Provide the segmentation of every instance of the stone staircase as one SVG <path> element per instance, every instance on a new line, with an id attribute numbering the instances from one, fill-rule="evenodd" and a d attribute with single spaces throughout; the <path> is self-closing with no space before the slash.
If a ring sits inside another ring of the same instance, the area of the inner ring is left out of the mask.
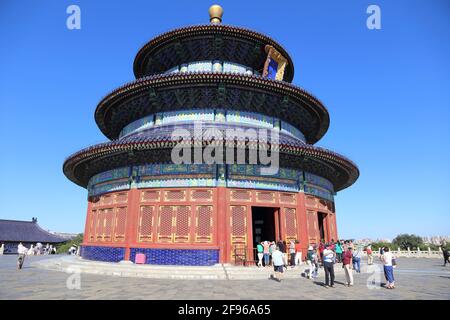
<path id="1" fill-rule="evenodd" d="M 64 257 L 47 259 L 35 262 L 32 265 L 39 268 L 56 271 L 71 273 L 79 272 L 86 274 L 106 275 L 110 276 L 133 277 L 159 279 L 208 280 L 259 280 L 268 279 L 273 272 L 273 268 L 259 268 L 255 266 L 251 266 L 245 267 L 226 264 L 219 264 L 212 266 L 180 266 L 146 265 L 137 265 L 131 262 L 125 261 L 117 263 L 102 262 L 86 260 L 76 256 L 66 256 Z M 302 277 L 302 273 L 306 267 L 306 263 L 300 266 L 293 268 L 288 267 L 287 271 L 283 274 L 285 278 L 298 278 Z M 335 268 L 335 273 L 342 273 L 342 268 L 337 264 Z M 321 276 L 323 276 L 323 270 L 321 270 Z"/>

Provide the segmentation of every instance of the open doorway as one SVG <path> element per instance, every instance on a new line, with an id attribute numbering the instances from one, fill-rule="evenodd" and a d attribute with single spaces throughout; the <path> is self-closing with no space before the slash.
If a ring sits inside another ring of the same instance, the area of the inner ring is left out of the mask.
<path id="1" fill-rule="evenodd" d="M 253 244 L 255 248 L 256 244 L 266 240 L 271 241 L 276 241 L 276 233 L 275 226 L 276 228 L 275 220 L 275 216 L 278 209 L 270 207 L 252 207 L 252 222 Z"/>
<path id="2" fill-rule="evenodd" d="M 325 213 L 318 212 L 317 217 L 318 215 L 318 224 L 319 228 L 320 240 L 324 240 L 326 243 L 328 240 L 325 236 L 325 231 L 324 222 L 326 215 Z"/>

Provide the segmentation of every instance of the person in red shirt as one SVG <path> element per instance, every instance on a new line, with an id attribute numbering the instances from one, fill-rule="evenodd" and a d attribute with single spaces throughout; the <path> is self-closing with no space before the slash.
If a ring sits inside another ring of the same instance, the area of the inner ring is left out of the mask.
<path id="1" fill-rule="evenodd" d="M 348 248 L 344 253 L 342 258 L 343 266 L 345 272 L 346 280 L 346 285 L 349 286 L 353 286 L 353 279 L 352 266 L 352 262 L 353 256 L 352 247 L 348 247 Z"/>
<path id="2" fill-rule="evenodd" d="M 368 265 L 372 265 L 373 263 L 373 254 L 370 244 L 368 247 L 367 245 L 366 251 L 368 259 Z"/>
<path id="3" fill-rule="evenodd" d="M 295 242 L 295 253 L 296 251 L 295 258 L 295 265 L 298 266 L 302 264 L 302 252 L 301 245 L 297 239 Z"/>
<path id="4" fill-rule="evenodd" d="M 318 250 L 319 248 L 320 261 L 323 266 L 323 252 L 325 248 L 325 246 L 323 242 L 323 241 L 322 239 L 319 245 L 319 246 Z"/>

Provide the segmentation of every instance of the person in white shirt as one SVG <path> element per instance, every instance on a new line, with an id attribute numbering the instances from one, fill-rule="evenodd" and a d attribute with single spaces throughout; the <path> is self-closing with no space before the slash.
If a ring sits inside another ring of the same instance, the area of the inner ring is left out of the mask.
<path id="1" fill-rule="evenodd" d="M 384 267 L 384 272 L 387 283 L 386 286 L 387 289 L 393 289 L 395 288 L 393 268 L 393 263 L 395 260 L 395 258 L 388 247 L 386 247 L 385 246 L 383 255 L 380 258 L 383 263 Z"/>
<path id="2" fill-rule="evenodd" d="M 333 250 L 332 251 L 331 246 L 327 246 L 324 250 L 323 252 L 323 256 L 325 276 L 325 286 L 326 288 L 330 287 L 334 287 L 334 277 L 335 279 L 334 272 L 334 268 L 335 254 Z"/>
<path id="3" fill-rule="evenodd" d="M 28 249 L 20 242 L 18 246 L 18 250 L 17 250 L 19 255 L 18 260 L 18 269 L 22 269 L 22 268 L 25 258 L 26 253 L 27 255 Z"/>
<path id="4" fill-rule="evenodd" d="M 27 255 L 34 255 L 34 249 L 33 245 L 31 245 L 29 250 L 27 251 Z"/>
<path id="5" fill-rule="evenodd" d="M 358 273 L 360 273 L 360 264 L 362 255 L 361 248 L 359 247 L 357 247 L 355 251 L 354 250 L 352 259 L 353 265 L 353 269 Z"/>
<path id="6" fill-rule="evenodd" d="M 272 273 L 271 278 L 274 278 L 279 282 L 281 282 L 283 274 L 284 269 L 284 254 L 280 251 L 278 245 L 273 253 L 272 251 L 272 260 L 274 268 L 275 274 L 275 278 Z"/>

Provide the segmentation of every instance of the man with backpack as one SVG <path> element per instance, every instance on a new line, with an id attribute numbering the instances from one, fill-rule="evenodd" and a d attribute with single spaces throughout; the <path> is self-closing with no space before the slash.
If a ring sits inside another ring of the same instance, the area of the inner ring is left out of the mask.
<path id="1" fill-rule="evenodd" d="M 323 254 L 323 263 L 325 274 L 325 287 L 327 288 L 331 287 L 334 288 L 334 277 L 335 279 L 334 270 L 335 254 L 333 250 L 332 251 L 331 246 L 328 246 L 324 249 Z"/>
<path id="2" fill-rule="evenodd" d="M 360 273 L 360 269 L 361 253 L 361 248 L 357 248 L 353 253 L 352 261 L 353 263 L 353 267 L 357 273 Z"/>
<path id="3" fill-rule="evenodd" d="M 275 276 L 272 273 L 271 277 L 273 280 L 273 278 L 279 282 L 281 282 L 284 270 L 284 253 L 279 250 L 281 249 L 277 246 L 274 252 L 272 252 L 272 260 L 274 268 Z"/>

